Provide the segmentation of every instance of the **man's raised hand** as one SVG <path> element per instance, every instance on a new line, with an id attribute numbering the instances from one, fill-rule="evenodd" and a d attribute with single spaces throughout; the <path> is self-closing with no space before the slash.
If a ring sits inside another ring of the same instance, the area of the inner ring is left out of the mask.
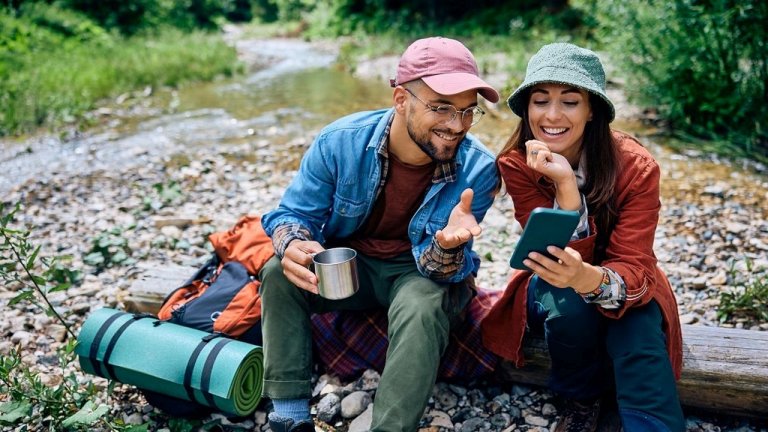
<path id="1" fill-rule="evenodd" d="M 460 201 L 452 210 L 447 225 L 443 229 L 436 232 L 435 237 L 440 247 L 444 249 L 450 249 L 458 247 L 466 243 L 471 239 L 481 233 L 482 229 L 478 224 L 476 219 L 471 211 L 471 207 L 473 198 L 473 190 L 469 188 L 462 192 Z"/>

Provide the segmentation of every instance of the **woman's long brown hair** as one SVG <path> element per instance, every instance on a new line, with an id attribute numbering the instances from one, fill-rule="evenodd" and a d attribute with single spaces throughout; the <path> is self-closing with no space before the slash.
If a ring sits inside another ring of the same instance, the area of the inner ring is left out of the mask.
<path id="1" fill-rule="evenodd" d="M 614 190 L 618 175 L 618 159 L 617 146 L 611 133 L 608 118 L 609 112 L 607 104 L 600 98 L 589 92 L 589 99 L 592 110 L 592 120 L 586 123 L 582 145 L 582 152 L 586 152 L 585 157 L 586 165 L 585 170 L 587 175 L 586 182 L 582 190 L 586 198 L 589 214 L 594 215 L 597 228 L 597 241 L 595 253 L 596 262 L 602 261 L 607 243 L 616 220 L 617 212 L 615 208 Z M 518 125 L 496 158 L 498 167 L 498 160 L 511 152 L 516 151 L 524 155 L 526 151 L 525 146 L 526 141 L 534 139 L 529 123 L 526 103 L 522 118 Z M 530 90 L 525 96 L 526 101 L 530 96 Z"/>

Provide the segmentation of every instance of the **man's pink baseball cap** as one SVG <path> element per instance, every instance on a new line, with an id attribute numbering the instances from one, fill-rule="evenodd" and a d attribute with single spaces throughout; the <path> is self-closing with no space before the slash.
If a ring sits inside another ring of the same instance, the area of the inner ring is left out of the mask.
<path id="1" fill-rule="evenodd" d="M 486 99 L 494 104 L 501 98 L 496 90 L 480 78 L 478 68 L 472 53 L 459 41 L 441 37 L 431 37 L 415 41 L 406 50 L 399 61 L 396 78 L 389 81 L 392 87 L 421 78 L 433 91 L 443 95 L 454 95 L 468 90 L 475 89 Z"/>

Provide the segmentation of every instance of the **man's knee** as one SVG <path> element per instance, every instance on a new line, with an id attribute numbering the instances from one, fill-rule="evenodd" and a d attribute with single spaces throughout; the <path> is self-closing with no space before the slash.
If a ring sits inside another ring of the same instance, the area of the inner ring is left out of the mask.
<path id="1" fill-rule="evenodd" d="M 281 289 L 278 287 L 284 287 L 288 285 L 292 285 L 283 273 L 283 269 L 280 258 L 276 256 L 274 256 L 263 266 L 259 274 L 259 279 L 261 283 L 260 290 L 260 295 L 263 301 L 277 293 L 286 291 L 286 289 Z"/>
<path id="2" fill-rule="evenodd" d="M 446 288 L 426 278 L 410 280 L 407 285 L 400 288 L 398 294 L 391 303 L 388 314 L 390 323 L 410 323 L 423 326 L 439 326 L 448 328 L 448 317 L 443 308 L 443 302 Z"/>

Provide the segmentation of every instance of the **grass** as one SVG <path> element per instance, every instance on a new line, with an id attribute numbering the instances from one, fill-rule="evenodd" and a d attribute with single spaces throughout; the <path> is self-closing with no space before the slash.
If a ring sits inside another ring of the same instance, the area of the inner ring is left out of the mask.
<path id="1" fill-rule="evenodd" d="M 128 91 L 147 86 L 178 86 L 191 81 L 210 80 L 220 75 L 232 75 L 239 70 L 236 53 L 233 47 L 226 45 L 219 34 L 201 32 L 185 33 L 175 30 L 164 30 L 155 35 L 126 38 L 119 37 L 74 43 L 63 42 L 60 46 L 44 51 L 31 51 L 13 59 L 15 70 L 4 77 L 0 75 L 0 100 L 4 108 L 0 116 L 0 135 L 14 135 L 31 131 L 41 126 L 57 127 L 82 120 L 85 113 L 98 105 L 99 101 Z"/>

